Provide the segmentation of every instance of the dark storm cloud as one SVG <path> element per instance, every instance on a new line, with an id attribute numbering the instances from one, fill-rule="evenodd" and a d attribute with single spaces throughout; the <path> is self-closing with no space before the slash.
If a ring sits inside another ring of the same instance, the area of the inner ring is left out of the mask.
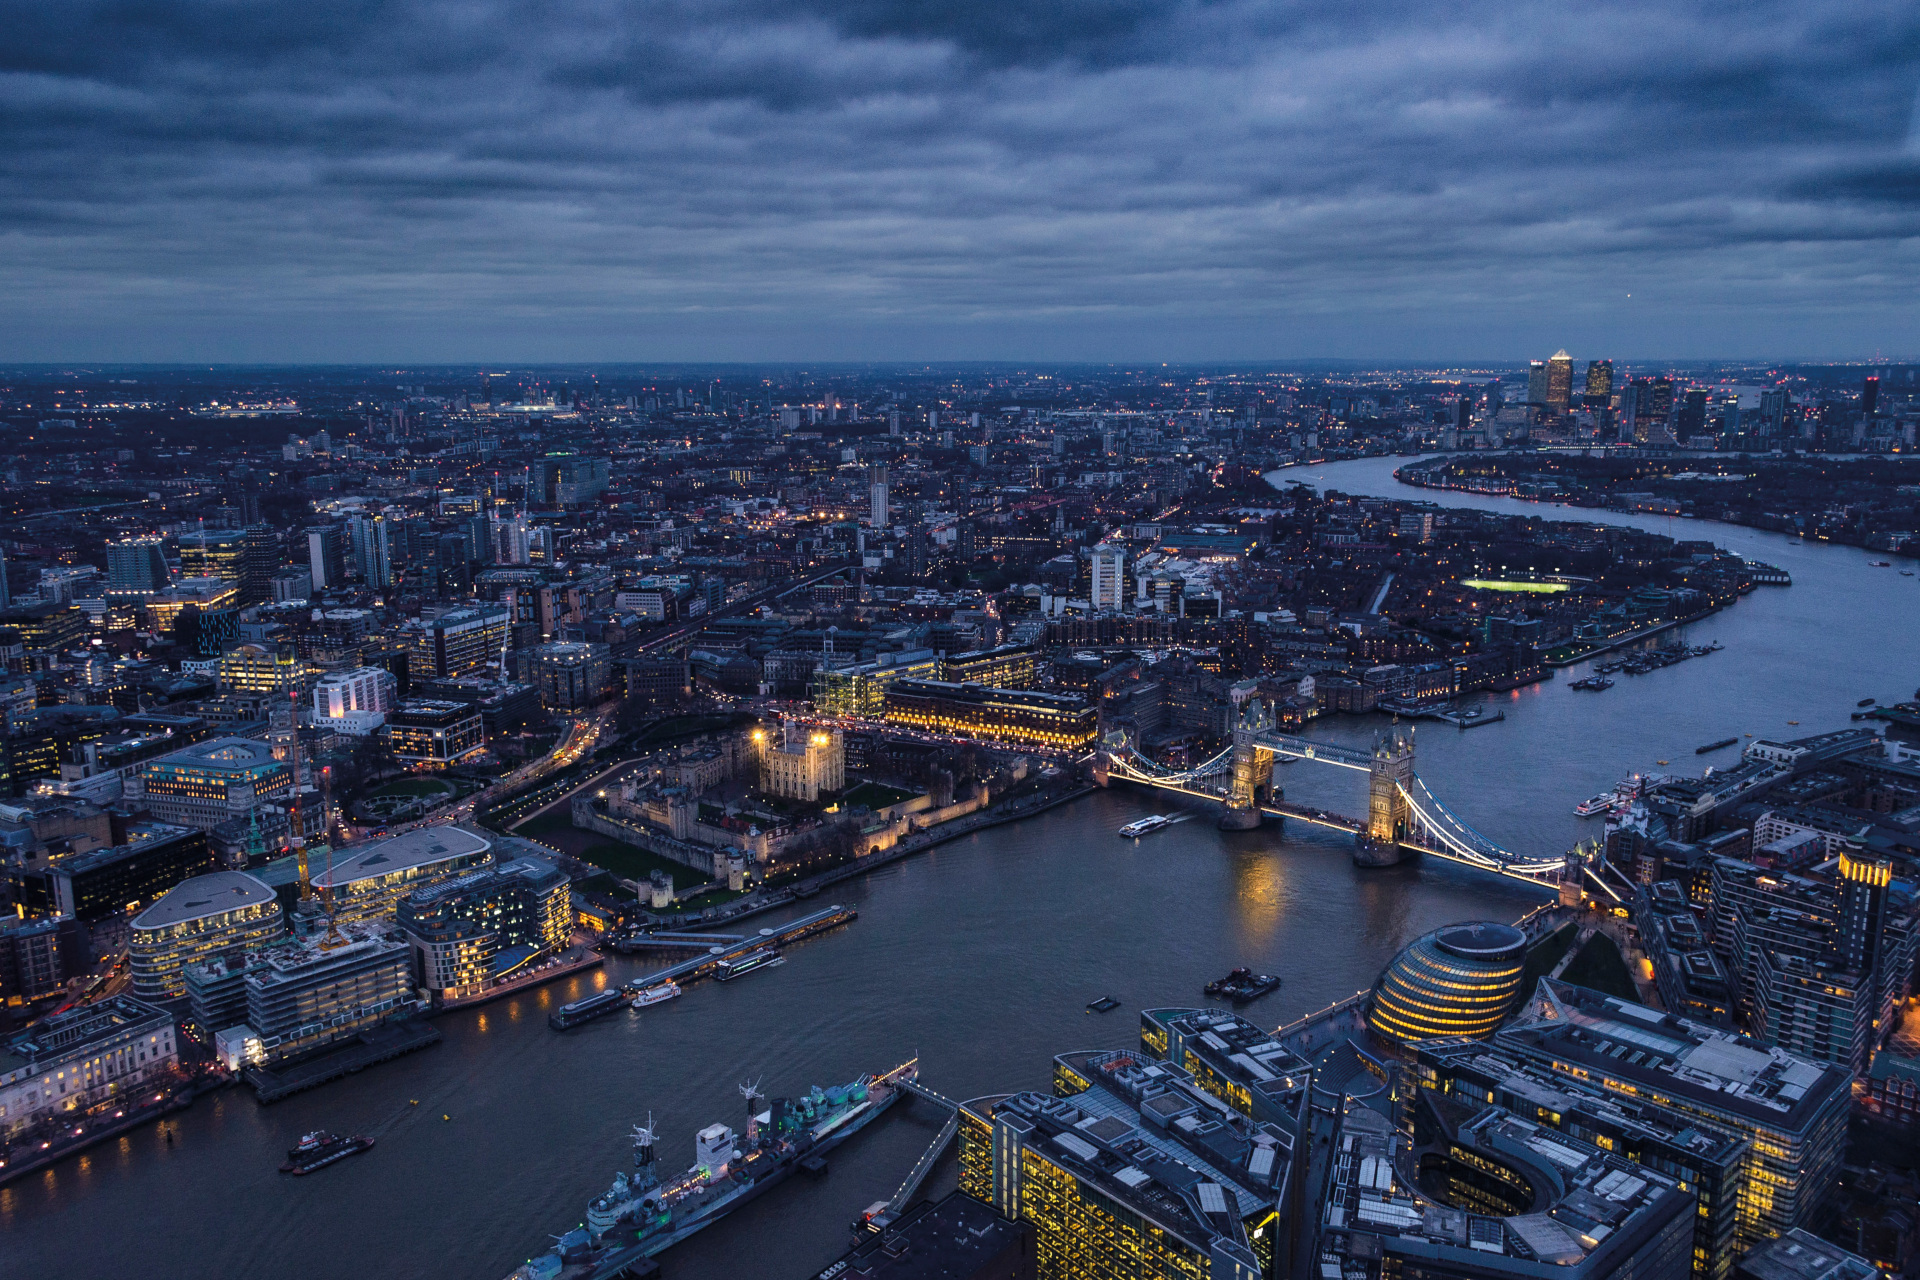
<path id="1" fill-rule="evenodd" d="M 1920 159 L 1909 145 L 1920 78 L 1920 14 L 1909 4 L 1822 0 L 1790 4 L 1250 3 L 1245 0 L 790 0 L 42 3 L 0 3 L 0 266 L 12 285 L 0 322 L 0 357 L 244 358 L 1053 355 L 1516 354 L 1578 340 L 1624 352 L 1832 352 L 1916 344 L 1911 282 L 1920 263 Z"/>

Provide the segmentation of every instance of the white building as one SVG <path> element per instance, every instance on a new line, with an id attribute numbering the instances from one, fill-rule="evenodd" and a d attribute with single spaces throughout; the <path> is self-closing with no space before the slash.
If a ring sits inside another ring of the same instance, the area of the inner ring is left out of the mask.
<path id="1" fill-rule="evenodd" d="M 886 464 L 873 464 L 869 469 L 870 495 L 870 526 L 884 529 L 889 523 L 889 485 Z"/>
<path id="2" fill-rule="evenodd" d="M 313 693 L 314 717 L 341 731 L 356 736 L 363 736 L 380 727 L 396 702 L 396 682 L 393 673 L 383 668 L 360 667 L 345 671 L 325 673 L 316 683 Z"/>
<path id="3" fill-rule="evenodd" d="M 1091 572 L 1090 603 L 1094 609 L 1121 609 L 1125 606 L 1127 582 L 1126 569 L 1126 552 L 1121 548 L 1111 544 L 1100 544 L 1091 551 Z"/>
<path id="4" fill-rule="evenodd" d="M 79 1113 L 124 1100 L 129 1105 L 143 1105 L 154 1100 L 139 1087 L 151 1079 L 165 1076 L 178 1062 L 175 1022 L 170 1013 L 127 996 L 116 996 L 55 1015 L 0 1044 L 0 1136 L 10 1139 L 37 1123 L 64 1114 Z"/>
<path id="5" fill-rule="evenodd" d="M 765 729 L 755 729 L 750 737 L 760 761 L 761 789 L 771 795 L 817 803 L 821 792 L 841 791 L 845 785 L 845 747 L 843 734 L 838 730 L 809 730 L 784 723 L 777 734 L 769 734 Z"/>

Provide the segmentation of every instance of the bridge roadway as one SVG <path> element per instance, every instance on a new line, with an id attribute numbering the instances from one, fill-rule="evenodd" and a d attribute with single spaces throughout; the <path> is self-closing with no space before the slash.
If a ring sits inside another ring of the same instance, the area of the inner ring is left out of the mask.
<path id="1" fill-rule="evenodd" d="M 765 929 L 729 944 L 721 944 L 701 955 L 649 974 L 627 985 L 650 987 L 669 980 L 680 982 L 695 981 L 710 976 L 719 962 L 746 954 L 758 948 L 785 944 L 857 919 L 857 910 L 851 907 L 834 905 L 774 928 Z M 734 935 L 683 934 L 678 936 L 703 941 L 678 944 L 683 948 Z"/>

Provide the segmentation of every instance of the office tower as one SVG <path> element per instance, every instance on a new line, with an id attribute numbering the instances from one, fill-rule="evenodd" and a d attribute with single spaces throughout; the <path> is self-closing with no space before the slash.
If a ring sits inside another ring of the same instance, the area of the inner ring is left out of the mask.
<path id="1" fill-rule="evenodd" d="M 1124 607 L 1126 594 L 1126 554 L 1123 548 L 1104 542 L 1093 549 L 1091 555 L 1090 602 L 1093 608 L 1118 610 Z"/>
<path id="2" fill-rule="evenodd" d="M 360 514 L 353 517 L 350 526 L 353 556 L 358 574 L 367 587 L 384 588 L 393 582 L 389 523 L 382 514 Z"/>
<path id="3" fill-rule="evenodd" d="M 869 523 L 876 528 L 885 528 L 889 523 L 889 492 L 887 467 L 883 462 L 869 466 L 870 513 Z"/>
<path id="4" fill-rule="evenodd" d="M 237 584 L 241 579 L 245 548 L 245 536 L 241 531 L 227 529 L 201 530 L 180 537 L 182 576 L 186 578 L 213 578 Z"/>
<path id="5" fill-rule="evenodd" d="M 347 577 L 345 561 L 345 539 L 342 529 L 335 525 L 311 527 L 305 531 L 307 556 L 315 590 L 337 590 L 344 586 Z"/>
<path id="6" fill-rule="evenodd" d="M 1547 406 L 1556 411 L 1565 411 L 1569 406 L 1571 399 L 1572 371 L 1572 358 L 1563 348 L 1548 360 L 1547 367 Z"/>
<path id="7" fill-rule="evenodd" d="M 568 876 L 546 860 L 527 857 L 471 872 L 413 892 L 396 904 L 395 921 L 414 952 L 421 984 L 441 1000 L 480 991 L 491 979 L 496 961 L 520 947 L 528 958 L 565 944 L 571 930 Z"/>
<path id="8" fill-rule="evenodd" d="M 1589 408 L 1606 408 L 1610 403 L 1613 385 L 1613 363 L 1610 359 L 1590 361 L 1586 371 L 1584 405 Z"/>
<path id="9" fill-rule="evenodd" d="M 359 667 L 346 670 L 327 672 L 318 679 L 312 691 L 315 718 L 339 720 L 355 714 L 384 713 L 392 709 L 396 701 L 396 681 L 390 670 L 374 667 Z"/>
<path id="10" fill-rule="evenodd" d="M 1525 1011 L 1492 1038 L 1495 1048 L 1616 1095 L 1656 1101 L 1719 1132 L 1750 1139 L 1738 1213 L 1736 1248 L 1743 1250 L 1809 1221 L 1837 1180 L 1851 1104 L 1851 1076 L 1844 1068 L 1807 1059 L 1725 1030 L 1564 983 L 1542 979 Z"/>
<path id="11" fill-rule="evenodd" d="M 282 910 L 273 889 L 253 876 L 241 871 L 222 871 L 191 878 L 173 887 L 132 921 L 129 943 L 129 967 L 134 993 L 143 999 L 164 1000 L 186 996 L 185 967 L 229 952 L 259 949 L 283 936 Z"/>
<path id="12" fill-rule="evenodd" d="M 1870 417 L 1877 413 L 1880 381 L 1878 375 L 1866 377 L 1864 382 L 1861 400 L 1862 415 Z"/>
<path id="13" fill-rule="evenodd" d="M 4 551 L 0 551 L 0 609 L 8 608 L 11 604 L 10 589 L 7 581 L 6 564 Z"/>
<path id="14" fill-rule="evenodd" d="M 1617 420 L 1618 437 L 1622 442 L 1640 439 L 1639 408 L 1640 383 L 1629 382 L 1622 386 L 1619 397 L 1619 408 Z"/>
<path id="15" fill-rule="evenodd" d="M 1456 401 L 1454 420 L 1455 427 L 1459 430 L 1466 430 L 1471 427 L 1472 411 L 1472 395 L 1463 393 Z"/>
<path id="16" fill-rule="evenodd" d="M 1694 1198 L 1678 1178 L 1562 1132 L 1543 1135 L 1531 1102 L 1517 1112 L 1421 1090 L 1405 1106 L 1411 1123 L 1398 1129 L 1388 1116 L 1351 1097 L 1341 1104 L 1331 1167 L 1316 1211 L 1324 1224 L 1319 1235 L 1319 1276 L 1352 1280 L 1391 1280 L 1448 1277 L 1452 1280 L 1535 1280 L 1548 1274 L 1570 1280 L 1687 1280 L 1691 1272 Z"/>
<path id="17" fill-rule="evenodd" d="M 1293 1137 L 1280 1127 L 1234 1114 L 1177 1067 L 1128 1050 L 1065 1053 L 1053 1059 L 1054 1094 L 1020 1092 L 967 1103 L 959 1110 L 960 1190 L 1035 1229 L 1038 1275 L 1046 1280 L 1074 1277 L 1179 1276 L 1189 1280 L 1252 1280 L 1286 1274 L 1293 1232 L 1312 1225 L 1294 1220 L 1295 1183 L 1306 1174 L 1296 1163 Z"/>
<path id="18" fill-rule="evenodd" d="M 524 515 L 515 515 L 511 517 L 493 520 L 490 525 L 493 563 L 503 565 L 523 565 L 529 563 L 530 550 L 529 529 Z"/>
<path id="19" fill-rule="evenodd" d="M 162 540 L 156 537 L 124 539 L 107 545 L 108 575 L 106 590 L 109 597 L 144 598 L 165 590 L 169 586 L 170 577 L 163 550 Z"/>
<path id="20" fill-rule="evenodd" d="M 1540 1124 L 1682 1179 L 1694 1192 L 1692 1271 L 1695 1280 L 1725 1280 L 1734 1263 L 1739 1202 L 1751 1153 L 1749 1138 L 1717 1131 L 1646 1097 L 1605 1090 L 1599 1083 L 1561 1075 L 1473 1038 L 1428 1039 L 1411 1047 L 1416 1059 L 1408 1081 L 1419 1089 L 1474 1106 L 1493 1105 L 1537 1120 Z"/>
<path id="21" fill-rule="evenodd" d="M 472 566 L 473 552 L 471 538 L 466 532 L 449 532 L 436 535 L 432 541 L 431 563 L 437 591 L 442 597 L 463 598 L 472 594 Z"/>
<path id="22" fill-rule="evenodd" d="M 1704 433 L 1706 426 L 1706 410 L 1709 393 L 1706 389 L 1691 389 L 1685 392 L 1676 416 L 1675 433 L 1683 442 L 1692 436 Z"/>
<path id="23" fill-rule="evenodd" d="M 435 618 L 410 620 L 399 631 L 410 654 L 409 672 L 412 679 L 455 678 L 483 673 L 498 666 L 506 644 L 509 611 L 500 604 L 482 603 L 450 610 Z"/>
<path id="24" fill-rule="evenodd" d="M 900 410 L 896 408 L 888 410 L 888 435 L 896 438 L 902 434 Z"/>
<path id="25" fill-rule="evenodd" d="M 1787 396 L 1785 390 L 1780 388 L 1771 388 L 1761 393 L 1759 407 L 1760 415 L 1768 434 L 1776 434 L 1780 432 L 1784 424 Z"/>
<path id="26" fill-rule="evenodd" d="M 1547 362 L 1539 360 L 1530 361 L 1526 399 L 1527 403 L 1544 406 L 1548 403 L 1549 387 L 1549 378 Z"/>
<path id="27" fill-rule="evenodd" d="M 270 744 L 253 738 L 224 737 L 208 739 L 148 762 L 142 768 L 146 810 L 163 822 L 211 830 L 237 817 L 246 818 L 259 804 L 282 802 L 293 793 L 292 773 L 288 764 L 275 758 Z"/>
<path id="28" fill-rule="evenodd" d="M 939 431 L 940 418 L 938 409 L 928 409 L 926 420 L 929 432 Z"/>
<path id="29" fill-rule="evenodd" d="M 270 527 L 263 524 L 254 524 L 244 530 L 239 602 L 243 605 L 262 603 L 270 599 L 272 577 L 280 562 L 280 542 L 278 534 Z"/>

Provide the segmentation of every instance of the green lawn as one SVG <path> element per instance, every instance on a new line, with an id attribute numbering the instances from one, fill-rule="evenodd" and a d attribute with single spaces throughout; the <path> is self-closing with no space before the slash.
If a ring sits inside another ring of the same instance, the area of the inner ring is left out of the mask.
<path id="1" fill-rule="evenodd" d="M 1568 922 L 1530 948 L 1527 954 L 1522 990 L 1530 997 L 1539 979 L 1547 976 L 1578 937 L 1579 924 Z"/>
<path id="2" fill-rule="evenodd" d="M 843 808 L 865 807 L 875 811 L 911 799 L 919 793 L 870 781 L 863 781 L 843 794 L 841 804 Z"/>
<path id="3" fill-rule="evenodd" d="M 1631 1001 L 1638 1002 L 1639 996 L 1618 947 L 1605 933 L 1595 933 L 1582 948 L 1561 976 L 1563 981 Z"/>

